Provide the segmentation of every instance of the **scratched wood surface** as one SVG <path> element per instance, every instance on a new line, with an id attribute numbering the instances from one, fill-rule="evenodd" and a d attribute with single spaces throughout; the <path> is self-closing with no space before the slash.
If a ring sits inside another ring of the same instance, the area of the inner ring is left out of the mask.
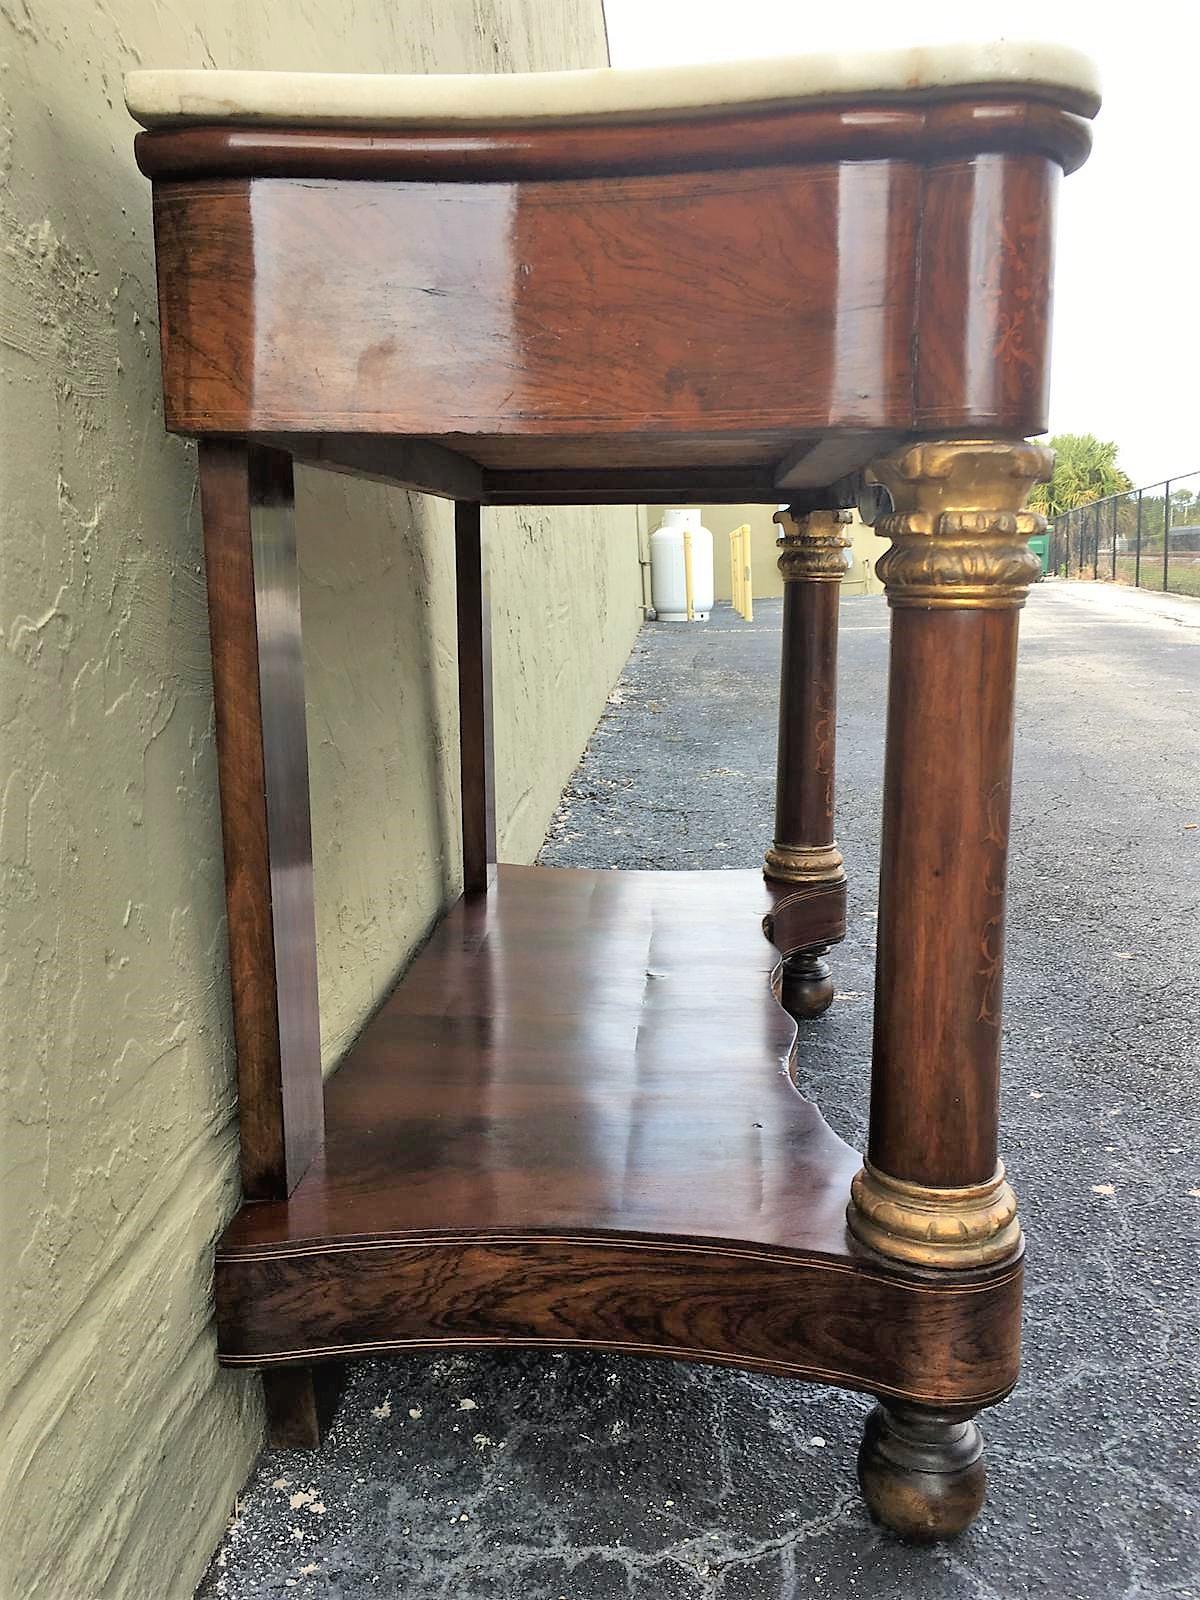
<path id="1" fill-rule="evenodd" d="M 175 183 L 158 189 L 156 210 L 169 426 L 185 431 L 363 431 L 417 435 L 572 436 L 584 466 L 603 434 L 823 430 L 834 422 L 879 429 L 907 423 L 911 410 L 909 343 L 913 317 L 917 168 L 888 162 L 594 180 L 444 185 L 288 179 Z"/>
<path id="2" fill-rule="evenodd" d="M 310 177 L 182 179 L 155 186 L 166 418 L 174 430 L 319 440 L 324 461 L 482 503 L 663 500 L 683 494 L 768 501 L 841 478 L 915 432 L 981 430 L 1027 435 L 1045 427 L 1052 226 L 1059 165 L 1043 153 L 1009 150 L 942 158 L 928 166 L 894 158 L 550 180 L 382 182 Z M 425 441 L 419 466 L 396 455 L 396 440 Z"/>

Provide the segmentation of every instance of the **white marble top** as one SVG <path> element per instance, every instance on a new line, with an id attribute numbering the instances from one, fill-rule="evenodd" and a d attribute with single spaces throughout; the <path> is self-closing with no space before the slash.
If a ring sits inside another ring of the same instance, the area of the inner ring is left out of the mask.
<path id="1" fill-rule="evenodd" d="M 941 96 L 957 88 L 1023 89 L 1090 117 L 1100 106 L 1097 70 L 1086 56 L 1069 46 L 1002 39 L 989 44 L 931 46 L 888 51 L 818 54 L 666 68 L 600 69 L 492 75 L 400 75 L 208 70 L 138 70 L 125 77 L 126 102 L 133 117 L 145 127 L 190 123 L 284 124 L 380 127 L 431 124 L 476 124 L 500 121 L 633 119 L 643 117 L 682 117 L 709 109 L 837 99 L 852 96 Z"/>

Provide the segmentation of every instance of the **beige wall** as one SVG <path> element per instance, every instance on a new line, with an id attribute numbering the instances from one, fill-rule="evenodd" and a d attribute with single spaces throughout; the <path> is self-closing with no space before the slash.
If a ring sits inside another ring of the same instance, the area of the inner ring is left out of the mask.
<path id="1" fill-rule="evenodd" d="M 298 508 L 312 793 L 323 1055 L 328 1068 L 339 1059 L 392 980 L 403 957 L 425 930 L 460 873 L 457 798 L 457 701 L 452 513 L 449 503 L 401 494 L 334 474 L 298 471 Z M 641 620 L 635 511 L 559 509 L 483 513 L 491 557 L 498 847 L 502 860 L 528 861 L 536 854 L 561 790 L 603 708 Z"/>
<path id="2" fill-rule="evenodd" d="M 729 532 L 741 524 L 749 523 L 751 527 L 752 586 L 755 598 L 779 597 L 784 592 L 777 566 L 776 537 L 779 529 L 773 524 L 774 507 L 758 505 L 702 506 L 702 522 L 714 534 L 715 591 L 718 601 L 730 599 Z M 844 593 L 880 593 L 882 588 L 874 573 L 875 564 L 886 545 L 855 514 L 849 530 L 852 537 L 852 565 L 843 584 Z M 652 530 L 660 520 L 659 508 L 648 508 L 649 526 Z"/>
<path id="3" fill-rule="evenodd" d="M 256 7 L 230 0 L 45 0 L 0 10 L 5 102 L 0 109 L 0 507 L 2 661 L 0 863 L 3 1144 L 3 1392 L 0 1397 L 0 1594 L 7 1600 L 173 1600 L 190 1595 L 261 1439 L 256 1382 L 216 1369 L 209 1307 L 211 1244 L 236 1201 L 234 1097 L 207 634 L 192 447 L 162 434 L 147 185 L 134 168 L 121 74 L 139 64 L 481 70 L 599 63 L 605 56 L 600 0 L 345 0 L 333 7 L 283 0 Z M 453 562 L 445 506 L 328 475 L 300 473 L 298 491 L 314 798 L 322 1021 L 327 1061 L 344 1048 L 456 881 Z M 636 631 L 640 593 L 632 512 L 565 513 L 495 518 L 499 796 L 505 854 L 528 859 Z"/>

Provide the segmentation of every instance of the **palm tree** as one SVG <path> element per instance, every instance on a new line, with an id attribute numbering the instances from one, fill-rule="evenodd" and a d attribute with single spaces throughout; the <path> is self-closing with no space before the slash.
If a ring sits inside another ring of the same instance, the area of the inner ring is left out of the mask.
<path id="1" fill-rule="evenodd" d="M 1132 488 L 1131 480 L 1117 463 L 1117 446 L 1115 442 L 1098 440 L 1094 435 L 1059 434 L 1047 441 L 1056 454 L 1055 466 L 1050 482 L 1036 486 L 1030 498 L 1030 506 L 1052 520 L 1065 512 Z"/>

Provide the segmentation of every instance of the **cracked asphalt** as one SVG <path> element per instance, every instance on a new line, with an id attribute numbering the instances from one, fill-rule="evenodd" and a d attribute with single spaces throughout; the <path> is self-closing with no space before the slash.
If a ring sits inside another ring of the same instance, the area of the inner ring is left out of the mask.
<path id="1" fill-rule="evenodd" d="M 1088 585 L 1043 584 L 1023 617 L 1007 954 L 1002 1149 L 1021 1201 L 1029 1248 L 1024 1375 L 1013 1397 L 984 1416 L 990 1493 L 979 1522 L 952 1546 L 911 1549 L 871 1524 L 857 1496 L 853 1463 L 868 1399 L 802 1383 L 666 1361 L 531 1351 L 359 1362 L 330 1437 L 319 1456 L 273 1451 L 262 1456 L 199 1595 L 485 1600 L 774 1600 L 816 1596 L 917 1600 L 1196 1600 L 1200 1595 L 1200 1369 L 1197 1364 L 1200 1026 L 1200 604 Z M 722 606 L 707 625 L 647 625 L 567 792 L 540 859 L 571 867 L 755 867 L 770 835 L 780 602 L 765 601 L 748 626 Z M 866 1118 L 888 611 L 878 598 L 848 597 L 842 604 L 838 830 L 851 879 L 850 937 L 832 956 L 840 995 L 830 1014 L 802 1030 L 799 1080 L 843 1137 L 861 1142 Z"/>

